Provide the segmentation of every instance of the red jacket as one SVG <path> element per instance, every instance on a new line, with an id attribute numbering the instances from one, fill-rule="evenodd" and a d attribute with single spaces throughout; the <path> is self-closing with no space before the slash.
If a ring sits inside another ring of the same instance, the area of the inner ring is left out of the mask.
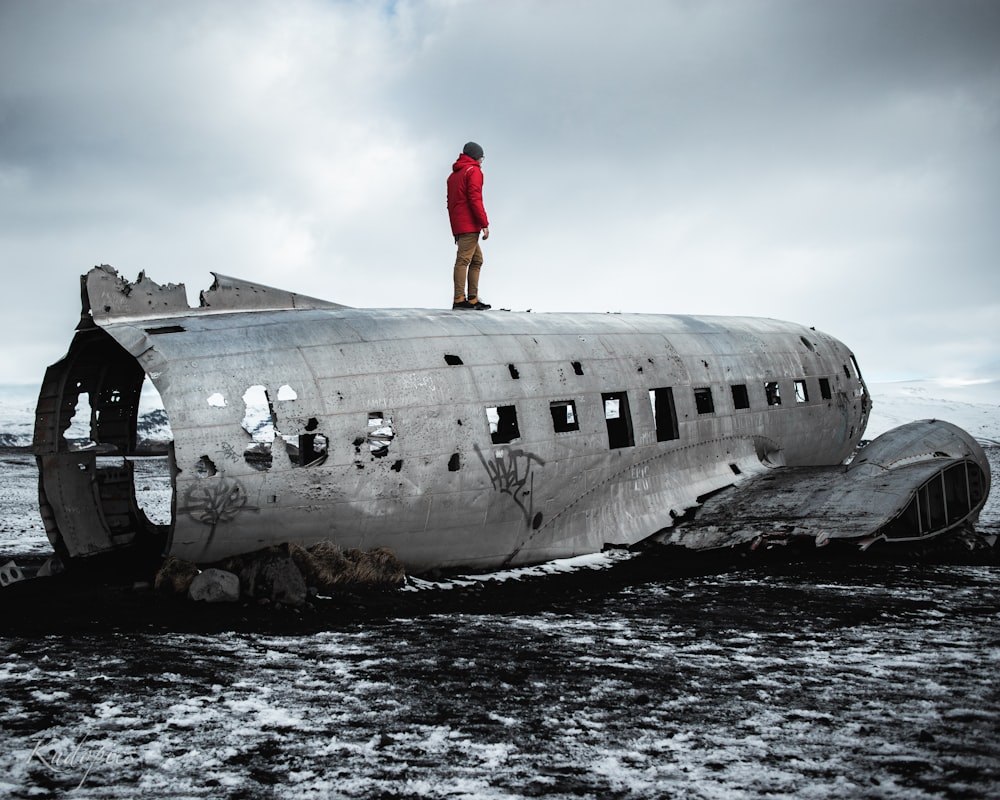
<path id="1" fill-rule="evenodd" d="M 479 162 L 462 153 L 453 165 L 453 171 L 447 181 L 447 205 L 453 235 L 476 233 L 489 226 L 487 214 L 483 204 L 482 196 L 483 176 Z"/>

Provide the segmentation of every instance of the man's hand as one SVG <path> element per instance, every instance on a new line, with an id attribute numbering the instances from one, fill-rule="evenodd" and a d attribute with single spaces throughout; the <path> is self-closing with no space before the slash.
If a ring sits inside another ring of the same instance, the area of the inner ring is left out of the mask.
<path id="1" fill-rule="evenodd" d="M 482 239 L 485 240 L 489 238 L 489 228 L 487 227 L 482 229 Z"/>

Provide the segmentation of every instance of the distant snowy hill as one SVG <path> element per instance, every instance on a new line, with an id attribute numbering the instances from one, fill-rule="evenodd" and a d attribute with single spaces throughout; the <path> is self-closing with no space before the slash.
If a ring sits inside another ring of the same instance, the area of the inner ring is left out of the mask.
<path id="1" fill-rule="evenodd" d="M 34 416 L 39 390 L 37 386 L 14 385 L 0 385 L 0 446 L 21 446 L 30 445 L 33 437 Z"/>
<path id="2" fill-rule="evenodd" d="M 941 381 L 925 380 L 887 383 L 874 383 L 869 385 L 873 400 L 873 408 L 865 436 L 870 440 L 898 425 L 915 420 L 932 418 L 944 420 L 960 426 L 984 444 L 1000 445 L 1000 380 L 973 384 L 954 384 Z"/>
<path id="3" fill-rule="evenodd" d="M 873 399 L 873 409 L 865 436 L 871 439 L 900 424 L 918 419 L 937 418 L 959 425 L 985 444 L 1000 444 L 1000 381 L 972 384 L 951 384 L 940 381 L 925 380 L 889 383 L 874 383 L 869 386 Z M 29 446 L 32 442 L 35 409 L 39 387 L 20 385 L 0 385 L 0 446 Z M 162 441 L 170 439 L 165 412 L 160 408 L 144 403 L 139 424 L 140 438 L 147 441 Z M 87 432 L 82 419 L 71 427 L 70 438 L 86 438 Z"/>
<path id="4" fill-rule="evenodd" d="M 34 420 L 39 388 L 35 386 L 0 384 L 0 446 L 30 446 L 33 438 Z M 153 443 L 170 441 L 171 437 L 166 413 L 155 398 L 140 398 L 140 416 L 137 426 L 139 442 Z M 89 422 L 86 411 L 83 419 L 75 419 L 68 432 L 68 438 L 85 440 L 89 434 Z"/>

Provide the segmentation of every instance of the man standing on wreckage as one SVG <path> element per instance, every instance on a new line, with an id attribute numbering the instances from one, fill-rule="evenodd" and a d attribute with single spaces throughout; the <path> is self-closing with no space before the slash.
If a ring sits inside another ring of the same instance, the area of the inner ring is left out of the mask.
<path id="1" fill-rule="evenodd" d="M 454 291 L 453 310 L 465 309 L 484 310 L 491 309 L 490 305 L 481 301 L 478 294 L 478 281 L 483 258 L 479 242 L 480 232 L 484 241 L 489 237 L 489 223 L 482 197 L 483 177 L 481 165 L 485 157 L 483 148 L 475 142 L 468 142 L 452 167 L 452 172 L 447 181 L 447 206 L 452 230 L 457 247 L 457 254 L 454 269 Z"/>

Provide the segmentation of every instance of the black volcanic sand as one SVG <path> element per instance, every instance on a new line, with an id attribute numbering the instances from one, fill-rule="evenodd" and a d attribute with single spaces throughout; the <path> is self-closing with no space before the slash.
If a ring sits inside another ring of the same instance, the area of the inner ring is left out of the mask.
<path id="1" fill-rule="evenodd" d="M 196 605 L 159 598 L 151 590 L 119 587 L 99 592 L 65 584 L 44 601 L 40 579 L 4 595 L 4 627 L 23 634 L 1 636 L 0 794 L 7 797 L 336 798 L 930 798 L 990 797 L 1000 795 L 1000 567 L 852 564 L 765 564 L 711 573 L 651 577 L 655 558 L 646 563 L 485 587 L 315 599 L 307 609 Z"/>
<path id="2" fill-rule="evenodd" d="M 310 800 L 314 798 L 509 800 L 513 798 L 689 798 L 700 800 L 871 798 L 895 800 L 1000 797 L 1000 569 L 992 553 L 937 547 L 898 553 L 894 563 L 866 554 L 787 549 L 705 559 L 658 549 L 599 569 L 409 591 L 340 593 L 296 609 L 246 603 L 206 605 L 166 597 L 151 590 L 152 571 L 90 570 L 25 581 L 0 590 L 0 797 L 129 800 L 136 797 Z M 6 542 L 30 540 L 30 546 L 9 554 L 31 575 L 46 557 L 32 503 L 31 464 L 18 455 L 16 489 L 2 497 Z M 986 532 L 998 533 L 995 501 L 984 513 Z"/>
<path id="3" fill-rule="evenodd" d="M 737 552 L 694 554 L 675 548 L 657 547 L 601 568 L 582 567 L 573 571 L 524 576 L 515 580 L 467 580 L 453 583 L 446 577 L 420 584 L 420 589 L 358 589 L 320 596 L 312 595 L 304 606 L 294 608 L 246 600 L 236 603 L 197 603 L 153 590 L 153 571 L 134 572 L 108 565 L 100 569 L 77 569 L 53 577 L 31 578 L 0 591 L 0 633 L 15 635 L 127 631 L 265 631 L 273 633 L 304 633 L 393 618 L 454 613 L 497 615 L 578 609 L 594 603 L 605 603 L 632 587 L 728 573 L 766 582 L 770 577 L 808 584 L 823 583 L 832 576 L 840 580 L 878 580 L 900 567 L 932 569 L 941 565 L 1000 566 L 1000 549 L 970 552 L 961 544 L 859 554 L 851 548 L 821 551 L 781 547 L 758 553 Z M 18 560 L 26 574 L 33 574 L 43 559 L 29 557 Z"/>

